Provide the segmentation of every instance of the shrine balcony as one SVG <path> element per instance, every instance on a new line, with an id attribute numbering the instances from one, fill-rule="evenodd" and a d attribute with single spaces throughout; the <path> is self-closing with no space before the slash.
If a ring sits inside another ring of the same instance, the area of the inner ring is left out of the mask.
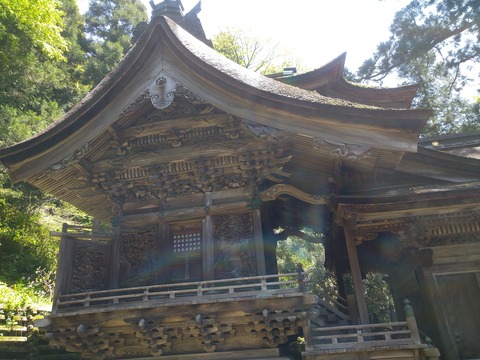
<path id="1" fill-rule="evenodd" d="M 137 308 L 163 306 L 193 305 L 205 303 L 234 301 L 251 299 L 282 298 L 304 296 L 308 285 L 307 272 L 297 273 L 281 274 L 203 281 L 177 283 L 115 289 L 60 295 L 53 309 L 53 314 L 82 313 L 96 312 L 100 309 L 107 311 L 126 309 L 132 307 Z"/>

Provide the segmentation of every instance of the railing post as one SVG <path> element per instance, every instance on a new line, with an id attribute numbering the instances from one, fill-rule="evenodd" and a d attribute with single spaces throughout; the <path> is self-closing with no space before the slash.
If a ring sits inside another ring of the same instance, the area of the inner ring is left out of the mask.
<path id="1" fill-rule="evenodd" d="M 202 283 L 200 283 L 202 282 L 198 283 L 197 292 L 197 296 L 199 296 L 199 297 L 203 295 L 202 287 Z"/>
<path id="2" fill-rule="evenodd" d="M 297 269 L 297 281 L 299 290 L 303 292 L 304 290 L 305 292 L 305 285 L 304 281 L 305 277 L 304 275 L 304 271 L 301 264 L 299 263 L 297 266 L 296 271 Z"/>
<path id="3" fill-rule="evenodd" d="M 266 291 L 267 289 L 267 284 L 266 279 L 267 278 L 263 277 L 261 279 L 261 289 L 262 291 Z"/>
<path id="4" fill-rule="evenodd" d="M 91 300 L 90 294 L 87 294 L 85 298 L 84 306 L 86 307 L 90 306 L 90 298 Z"/>
<path id="5" fill-rule="evenodd" d="M 410 330 L 412 342 L 415 344 L 421 344 L 421 341 L 419 332 L 414 314 L 414 312 L 409 300 L 405 298 L 404 303 L 404 311 L 408 328 Z"/>
<path id="6" fill-rule="evenodd" d="M 313 341 L 310 328 L 310 325 L 303 327 L 303 331 L 305 342 L 305 349 L 308 353 L 308 351 L 312 351 L 314 350 Z M 309 322 L 310 324 L 310 321 Z"/>

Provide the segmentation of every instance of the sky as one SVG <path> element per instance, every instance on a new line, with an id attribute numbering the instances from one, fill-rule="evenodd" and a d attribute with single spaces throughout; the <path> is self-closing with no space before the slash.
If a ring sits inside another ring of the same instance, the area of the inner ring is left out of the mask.
<path id="1" fill-rule="evenodd" d="M 261 40 L 276 42 L 300 60 L 302 67 L 309 70 L 318 68 L 345 52 L 347 53 L 346 67 L 355 72 L 359 66 L 374 53 L 377 44 L 389 38 L 389 28 L 395 13 L 409 2 L 408 0 L 202 0 L 202 11 L 198 14 L 208 38 L 226 28 L 239 28 L 252 33 Z M 186 13 L 196 4 L 199 0 L 182 0 Z M 88 7 L 88 0 L 78 0 L 80 11 L 85 12 Z M 143 0 L 149 13 L 152 11 L 148 0 Z M 154 0 L 158 3 L 162 0 Z"/>

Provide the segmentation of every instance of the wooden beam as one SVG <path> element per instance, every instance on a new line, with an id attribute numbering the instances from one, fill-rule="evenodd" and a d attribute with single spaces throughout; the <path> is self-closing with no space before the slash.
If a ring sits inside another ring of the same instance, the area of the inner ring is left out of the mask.
<path id="1" fill-rule="evenodd" d="M 348 255 L 354 287 L 356 297 L 360 320 L 360 324 L 369 324 L 368 312 L 367 308 L 365 295 L 363 287 L 360 269 L 357 252 L 356 246 L 354 242 L 354 238 L 353 233 L 351 229 L 344 220 L 342 225 L 344 229 L 345 238 Z"/>

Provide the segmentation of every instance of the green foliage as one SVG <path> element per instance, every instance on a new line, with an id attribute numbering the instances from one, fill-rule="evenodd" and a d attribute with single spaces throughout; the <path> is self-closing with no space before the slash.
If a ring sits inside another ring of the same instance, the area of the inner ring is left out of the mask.
<path id="1" fill-rule="evenodd" d="M 111 2 L 94 1 L 89 24 L 88 42 L 85 32 L 84 18 L 80 14 L 75 0 L 0 0 L 0 147 L 8 146 L 31 137 L 41 132 L 89 90 L 91 80 L 85 75 L 94 68 L 100 78 L 109 71 L 130 47 L 130 36 L 136 23 L 147 19 L 145 8 L 140 1 L 122 0 Z M 19 183 L 14 186 L 9 181 L 3 169 L 0 170 L 0 303 L 20 307 L 39 301 L 47 301 L 52 298 L 58 240 L 50 236 L 50 230 L 59 230 L 62 222 L 91 225 L 91 218 L 73 207 L 49 196 L 27 184 Z M 109 24 L 95 24 L 95 6 L 102 3 L 113 7 L 111 12 L 105 12 Z"/>
<path id="2" fill-rule="evenodd" d="M 432 108 L 434 115 L 424 131 L 426 135 L 440 134 L 470 130 L 479 130 L 479 118 L 475 103 L 464 96 L 464 89 L 471 81 L 470 76 L 476 76 L 474 67 L 479 65 L 480 52 L 480 7 L 477 0 L 446 1 L 442 0 L 412 0 L 410 4 L 396 14 L 390 29 L 391 33 L 389 40 L 378 45 L 376 52 L 358 69 L 358 75 L 363 81 L 367 80 L 381 82 L 388 76 L 398 77 L 402 83 L 419 83 L 418 97 L 415 101 L 415 106 Z"/>
<path id="3" fill-rule="evenodd" d="M 309 242 L 296 236 L 290 236 L 285 240 L 278 242 L 277 251 L 277 260 L 279 273 L 293 273 L 297 271 L 299 264 L 304 271 L 310 272 L 310 291 L 316 294 L 322 294 L 325 290 L 331 293 L 337 292 L 336 282 L 333 275 L 324 267 L 325 257 L 325 252 L 323 244 Z"/>
<path id="4" fill-rule="evenodd" d="M 480 12 L 480 7 L 477 0 L 413 0 L 410 4 L 396 14 L 390 29 L 392 34 L 389 40 L 378 45 L 377 50 L 373 57 L 365 62 L 360 71 L 364 78 L 370 79 L 386 77 L 393 69 L 400 69 L 415 59 L 419 59 L 431 50 L 435 50 L 447 68 L 457 68 L 462 64 L 469 62 L 478 62 L 480 53 L 480 30 L 479 26 Z"/>
<path id="5" fill-rule="evenodd" d="M 9 186 L 6 180 L 0 190 L 0 274 L 0 280 L 10 284 L 21 283 L 26 285 L 36 280 L 38 269 L 48 272 L 54 271 L 56 264 L 56 255 L 58 251 L 58 241 L 50 236 L 49 229 L 41 225 L 39 209 L 46 201 L 45 194 L 28 184 L 21 184 L 15 189 Z"/>
<path id="6" fill-rule="evenodd" d="M 72 105 L 88 90 L 79 79 L 79 75 L 82 71 L 80 64 L 84 57 L 76 42 L 78 33 L 74 31 L 81 21 L 76 4 L 70 0 L 65 0 L 64 13 L 60 9 L 61 4 L 53 0 L 15 1 L 0 0 L 0 147 L 7 146 L 26 139 L 40 132 Z M 40 40 L 50 52 L 37 45 Z M 72 51 L 64 53 L 67 44 Z M 47 29 L 55 34 L 45 34 Z M 72 36 L 66 40 L 62 35 Z"/>
<path id="7" fill-rule="evenodd" d="M 291 236 L 284 240 L 278 242 L 277 251 L 277 259 L 279 271 L 281 273 L 292 273 L 298 271 L 296 270 L 299 263 L 305 271 L 317 269 L 324 270 L 324 249 L 322 244 L 314 244 L 295 236 Z"/>
<path id="8" fill-rule="evenodd" d="M 29 307 L 35 308 L 38 307 L 48 307 L 51 302 L 51 299 L 35 292 L 34 288 L 20 284 L 16 284 L 12 286 L 9 286 L 5 283 L 0 282 L 0 307 L 8 311 L 18 309 L 23 309 Z"/>
<path id="9" fill-rule="evenodd" d="M 279 269 L 279 273 L 292 273 L 297 271 L 297 265 L 300 264 L 304 270 L 310 272 L 310 291 L 322 297 L 322 293 L 334 294 L 338 294 L 338 289 L 334 275 L 324 268 L 325 254 L 324 248 L 322 244 L 312 243 L 295 236 L 291 236 L 284 240 L 278 242 L 277 251 L 277 260 Z M 377 273 L 367 273 L 363 283 L 368 310 L 371 322 L 390 322 L 390 313 L 393 308 L 393 299 L 390 293 L 388 285 L 385 280 L 386 275 Z M 349 292 L 353 293 L 353 283 L 350 276 L 346 274 L 345 279 L 346 286 L 351 289 Z"/>
<path id="10" fill-rule="evenodd" d="M 49 102 L 45 101 L 42 105 L 39 114 L 32 110 L 22 111 L 14 107 L 6 105 L 0 105 L 0 147 L 8 146 L 32 137 L 46 128 L 50 124 L 52 115 L 61 115 L 61 112 L 56 102 Z"/>
<path id="11" fill-rule="evenodd" d="M 386 277 L 384 274 L 369 272 L 371 273 L 367 273 L 363 283 L 369 316 L 372 323 L 382 323 L 391 321 L 390 314 L 394 307 L 392 295 L 391 294 L 387 282 L 385 281 Z"/>
<path id="12" fill-rule="evenodd" d="M 433 50 L 418 59 L 413 60 L 408 64 L 403 67 L 399 73 L 403 79 L 408 79 L 408 83 L 415 83 L 419 85 L 418 95 L 414 101 L 415 107 L 426 108 L 432 109 L 433 113 L 431 118 L 422 132 L 423 135 L 431 135 L 480 130 L 480 118 L 477 110 L 475 111 L 475 103 L 466 99 L 462 95 L 462 88 L 465 84 L 465 81 L 459 81 L 460 74 L 454 74 L 450 71 L 446 70 L 443 64 L 437 60 Z"/>
<path id="13" fill-rule="evenodd" d="M 0 63 L 2 67 L 9 67 L 22 61 L 23 56 L 32 52 L 33 49 L 37 49 L 49 58 L 59 60 L 64 59 L 63 55 L 67 48 L 67 44 L 61 33 L 63 25 L 62 18 L 63 14 L 60 8 L 60 3 L 55 0 L 0 0 Z"/>
<path id="14" fill-rule="evenodd" d="M 135 28 L 139 23 L 146 22 L 148 18 L 145 6 L 140 0 L 92 0 L 85 18 L 86 31 L 88 42 L 88 59 L 85 72 L 85 77 L 90 83 L 95 84 L 99 82 L 112 70 L 119 60 L 124 56 L 131 46 L 131 39 Z"/>
<path id="15" fill-rule="evenodd" d="M 260 39 L 240 29 L 229 28 L 213 36 L 212 40 L 215 50 L 234 62 L 248 69 L 265 74 L 277 73 L 283 71 L 284 67 L 292 66 L 292 64 L 298 68 L 300 65 L 300 61 L 291 57 L 286 50 L 282 50 L 279 44 L 274 42 L 270 39 Z"/>

